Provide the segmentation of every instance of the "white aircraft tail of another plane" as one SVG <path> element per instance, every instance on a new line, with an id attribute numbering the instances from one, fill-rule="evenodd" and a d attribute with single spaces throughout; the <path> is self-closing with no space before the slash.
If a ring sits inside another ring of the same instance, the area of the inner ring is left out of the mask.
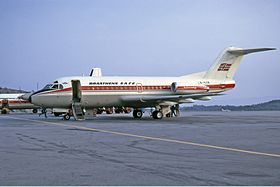
<path id="1" fill-rule="evenodd" d="M 233 47 L 229 47 L 222 51 L 222 52 L 218 57 L 215 62 L 206 73 L 203 78 L 206 79 L 210 79 L 219 80 L 222 82 L 228 80 L 232 80 L 241 61 L 243 56 L 252 53 L 265 51 L 270 50 L 275 50 L 275 48 L 265 48 L 245 49 Z"/>

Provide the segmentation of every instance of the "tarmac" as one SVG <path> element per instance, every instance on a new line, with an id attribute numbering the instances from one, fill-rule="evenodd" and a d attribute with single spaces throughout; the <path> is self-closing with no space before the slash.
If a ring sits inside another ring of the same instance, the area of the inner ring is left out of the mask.
<path id="1" fill-rule="evenodd" d="M 71 119 L 67 121 L 51 116 L 46 119 L 42 116 L 22 113 L 13 113 L 6 115 L 0 115 L 0 185 L 4 186 L 9 185 L 161 185 L 276 185 L 280 185 L 280 111 L 278 112 L 184 112 L 180 118 L 167 118 L 160 120 L 153 120 L 146 112 L 142 119 L 133 119 L 131 115 L 103 115 L 83 121 L 75 121 Z"/>

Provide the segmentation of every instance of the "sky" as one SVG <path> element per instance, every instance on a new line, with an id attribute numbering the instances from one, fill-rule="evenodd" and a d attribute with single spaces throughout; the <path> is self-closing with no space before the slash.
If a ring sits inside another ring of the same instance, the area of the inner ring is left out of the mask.
<path id="1" fill-rule="evenodd" d="M 93 66 L 102 68 L 103 75 L 114 76 L 179 76 L 206 70 L 211 66 L 220 52 L 225 48 L 231 46 L 246 48 L 265 47 L 275 47 L 279 50 L 252 54 L 245 56 L 235 76 L 236 87 L 223 96 L 217 97 L 209 102 L 198 102 L 198 104 L 230 104 L 239 105 L 262 102 L 280 98 L 280 81 L 279 77 L 280 63 L 280 0 L 274 0 L 137 0 L 0 0 L 0 86 L 31 91 L 41 87 L 59 77 L 77 75 L 88 75 Z"/>

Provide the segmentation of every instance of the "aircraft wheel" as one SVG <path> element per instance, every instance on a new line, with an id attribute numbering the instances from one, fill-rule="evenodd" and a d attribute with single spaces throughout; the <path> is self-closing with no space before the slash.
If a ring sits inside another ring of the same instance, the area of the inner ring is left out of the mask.
<path id="1" fill-rule="evenodd" d="M 37 109 L 33 109 L 32 111 L 34 114 L 39 112 L 38 111 Z"/>
<path id="2" fill-rule="evenodd" d="M 133 117 L 136 118 L 141 118 L 143 116 L 143 112 L 140 110 L 134 110 L 133 113 Z"/>
<path id="3" fill-rule="evenodd" d="M 102 114 L 103 112 L 103 110 L 98 109 L 97 112 L 97 114 Z"/>
<path id="4" fill-rule="evenodd" d="M 57 117 L 61 114 L 60 113 L 54 112 L 54 116 Z"/>
<path id="5" fill-rule="evenodd" d="M 117 114 L 118 114 L 122 113 L 118 110 L 115 110 L 116 115 Z"/>
<path id="6" fill-rule="evenodd" d="M 8 113 L 6 109 L 2 109 L 1 114 L 7 114 Z"/>
<path id="7" fill-rule="evenodd" d="M 125 108 L 124 109 L 124 113 L 128 114 L 129 113 L 131 112 L 131 108 L 127 107 Z"/>
<path id="8" fill-rule="evenodd" d="M 106 108 L 106 114 L 113 114 L 113 108 Z"/>
<path id="9" fill-rule="evenodd" d="M 70 119 L 70 115 L 69 114 L 65 114 L 63 117 L 64 120 L 69 120 Z"/>
<path id="10" fill-rule="evenodd" d="M 160 111 L 154 111 L 152 114 L 153 118 L 156 119 L 162 119 L 163 117 L 163 113 Z"/>

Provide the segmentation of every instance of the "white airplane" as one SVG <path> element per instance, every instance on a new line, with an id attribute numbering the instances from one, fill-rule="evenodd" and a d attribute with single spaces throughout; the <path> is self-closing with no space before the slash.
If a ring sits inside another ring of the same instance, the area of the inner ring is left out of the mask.
<path id="1" fill-rule="evenodd" d="M 84 110 L 90 110 L 101 107 L 131 107 L 134 109 L 133 114 L 133 118 L 141 118 L 143 114 L 143 108 L 150 107 L 156 108 L 152 113 L 153 119 L 160 119 L 165 116 L 170 115 L 172 107 L 176 106 L 178 110 L 179 104 L 186 103 L 190 103 L 196 100 L 210 100 L 212 96 L 222 95 L 220 93 L 231 89 L 235 87 L 234 75 L 244 55 L 252 53 L 270 50 L 275 50 L 275 48 L 264 48 L 246 49 L 230 47 L 223 50 L 209 70 L 192 74 L 176 77 L 132 77 L 110 76 L 81 76 L 63 77 L 56 80 L 51 84 L 46 85 L 43 89 L 32 94 L 29 98 L 30 102 L 45 108 L 62 108 L 69 109 L 69 113 L 63 117 L 68 120 L 72 112 L 76 120 L 80 120 L 85 119 Z"/>
<path id="2" fill-rule="evenodd" d="M 22 96 L 26 94 L 27 93 L 19 93 L 13 94 L 7 93 L 9 94 L 0 94 L 0 105 L 1 113 L 3 114 L 7 114 L 10 110 L 19 109 L 32 109 L 33 113 L 37 113 L 39 108 L 40 107 L 36 106 L 28 101 L 19 98 Z"/>

